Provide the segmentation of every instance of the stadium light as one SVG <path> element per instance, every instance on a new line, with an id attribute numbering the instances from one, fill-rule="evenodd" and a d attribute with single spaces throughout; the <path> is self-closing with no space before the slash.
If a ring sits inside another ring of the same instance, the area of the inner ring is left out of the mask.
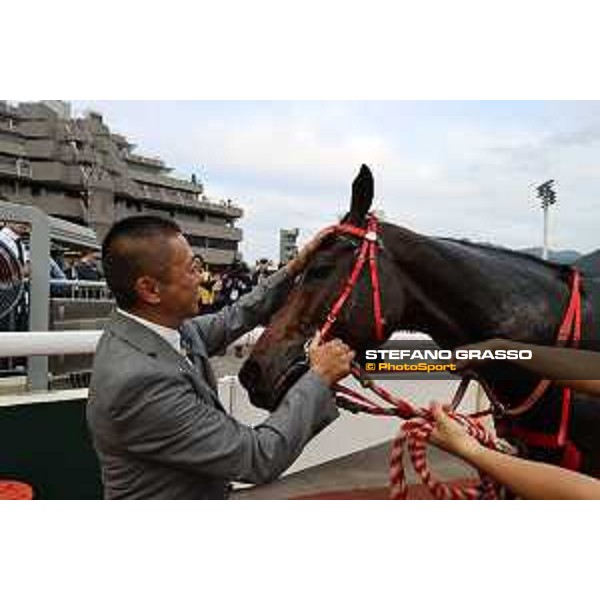
<path id="1" fill-rule="evenodd" d="M 541 207 L 543 211 L 544 222 L 542 256 L 545 261 L 548 257 L 549 219 L 549 207 L 557 203 L 557 196 L 553 186 L 554 186 L 555 182 L 554 180 L 548 180 L 536 188 L 538 198 L 540 199 Z"/>

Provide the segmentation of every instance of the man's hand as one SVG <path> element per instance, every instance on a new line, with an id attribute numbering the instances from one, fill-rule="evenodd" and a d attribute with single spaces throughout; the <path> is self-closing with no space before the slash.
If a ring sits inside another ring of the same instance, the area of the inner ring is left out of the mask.
<path id="1" fill-rule="evenodd" d="M 329 227 L 319 232 L 305 244 L 299 252 L 297 256 L 292 259 L 286 266 L 286 268 L 290 274 L 290 275 L 295 276 L 302 272 L 307 265 L 309 261 L 325 238 L 331 234 L 332 228 Z"/>
<path id="2" fill-rule="evenodd" d="M 320 334 L 317 333 L 311 343 L 308 350 L 309 360 L 311 369 L 314 371 L 330 386 L 349 374 L 351 369 L 351 363 L 355 356 L 355 352 L 348 346 L 339 339 L 334 339 L 326 343 L 322 343 Z"/>
<path id="3" fill-rule="evenodd" d="M 443 407 L 436 403 L 432 403 L 431 409 L 435 420 L 435 426 L 431 434 L 430 442 L 445 451 L 465 459 L 468 459 L 478 452 L 482 447 L 476 439 L 469 435 L 463 426 L 451 418 L 446 412 Z"/>
<path id="4" fill-rule="evenodd" d="M 493 338 L 482 342 L 462 346 L 455 349 L 455 353 L 457 350 L 466 351 L 474 350 L 485 351 L 490 350 L 494 352 L 501 349 L 506 351 L 510 342 L 507 340 L 499 338 Z M 461 371 L 467 369 L 474 367 L 491 359 L 458 359 L 455 363 L 457 370 Z"/>

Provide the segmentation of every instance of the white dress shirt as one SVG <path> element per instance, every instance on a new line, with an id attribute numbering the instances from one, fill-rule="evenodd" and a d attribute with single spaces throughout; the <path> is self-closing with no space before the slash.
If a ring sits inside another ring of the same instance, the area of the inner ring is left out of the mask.
<path id="1" fill-rule="evenodd" d="M 22 264 L 28 261 L 29 257 L 27 252 L 19 235 L 13 231 L 10 227 L 6 226 L 0 230 L 0 238 L 9 249 L 16 259 Z"/>
<path id="2" fill-rule="evenodd" d="M 136 321 L 142 325 L 150 329 L 167 341 L 178 353 L 183 354 L 181 344 L 181 335 L 177 330 L 157 324 L 125 311 L 117 307 L 117 312 L 127 317 Z"/>

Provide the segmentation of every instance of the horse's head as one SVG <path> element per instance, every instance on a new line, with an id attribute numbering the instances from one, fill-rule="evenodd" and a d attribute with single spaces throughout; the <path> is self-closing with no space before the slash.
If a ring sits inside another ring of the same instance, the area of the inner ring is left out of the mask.
<path id="1" fill-rule="evenodd" d="M 274 316 L 270 324 L 256 344 L 251 355 L 242 367 L 239 376 L 241 382 L 248 391 L 254 405 L 271 410 L 275 408 L 291 385 L 308 369 L 305 353 L 305 345 L 325 322 L 327 315 L 349 278 L 359 254 L 362 240 L 350 233 L 334 232 L 324 241 L 295 285 L 285 305 Z M 330 336 L 339 337 L 357 351 L 372 345 L 375 338 L 375 328 L 372 286 L 368 263 L 361 273 L 341 312 L 330 330 Z M 380 281 L 383 312 L 384 336 L 389 336 L 399 322 L 404 308 L 404 294 L 399 278 L 392 276 L 395 266 L 393 257 L 386 246 L 386 225 L 379 223 L 377 265 Z M 369 169 L 363 165 L 352 186 L 351 208 L 341 222 L 362 229 L 366 224 L 374 193 L 373 177 Z"/>

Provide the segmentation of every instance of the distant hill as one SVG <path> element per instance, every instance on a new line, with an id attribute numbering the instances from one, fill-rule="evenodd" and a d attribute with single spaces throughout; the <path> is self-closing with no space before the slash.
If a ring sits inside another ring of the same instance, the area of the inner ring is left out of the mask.
<path id="1" fill-rule="evenodd" d="M 564 250 L 560 251 L 549 251 L 549 258 L 551 261 L 563 264 L 572 264 L 577 267 L 583 272 L 593 274 L 600 276 L 600 250 L 596 250 L 588 254 L 584 255 L 576 251 L 570 250 Z M 541 256 L 541 248 L 527 248 L 520 251 L 539 257 Z"/>
<path id="2" fill-rule="evenodd" d="M 579 252 L 574 250 L 567 249 L 565 250 L 549 250 L 548 255 L 548 260 L 560 264 L 577 264 L 582 270 L 591 269 L 596 271 L 600 276 L 600 250 L 591 253 L 587 255 L 583 255 Z M 507 250 L 512 250 L 534 256 L 540 258 L 542 257 L 542 247 L 533 247 L 518 249 L 498 245 L 487 242 L 475 242 L 480 245 Z M 469 238 L 462 238 L 461 241 L 470 242 Z"/>
<path id="3" fill-rule="evenodd" d="M 592 273 L 600 275 L 600 250 L 595 251 L 582 257 L 574 263 L 582 272 L 587 273 Z"/>
<path id="4" fill-rule="evenodd" d="M 548 255 L 548 260 L 562 264 L 572 264 L 582 257 L 582 254 L 573 250 L 559 250 L 557 251 L 549 250 Z M 518 251 L 541 258 L 542 256 L 542 247 L 532 247 L 518 250 Z"/>

